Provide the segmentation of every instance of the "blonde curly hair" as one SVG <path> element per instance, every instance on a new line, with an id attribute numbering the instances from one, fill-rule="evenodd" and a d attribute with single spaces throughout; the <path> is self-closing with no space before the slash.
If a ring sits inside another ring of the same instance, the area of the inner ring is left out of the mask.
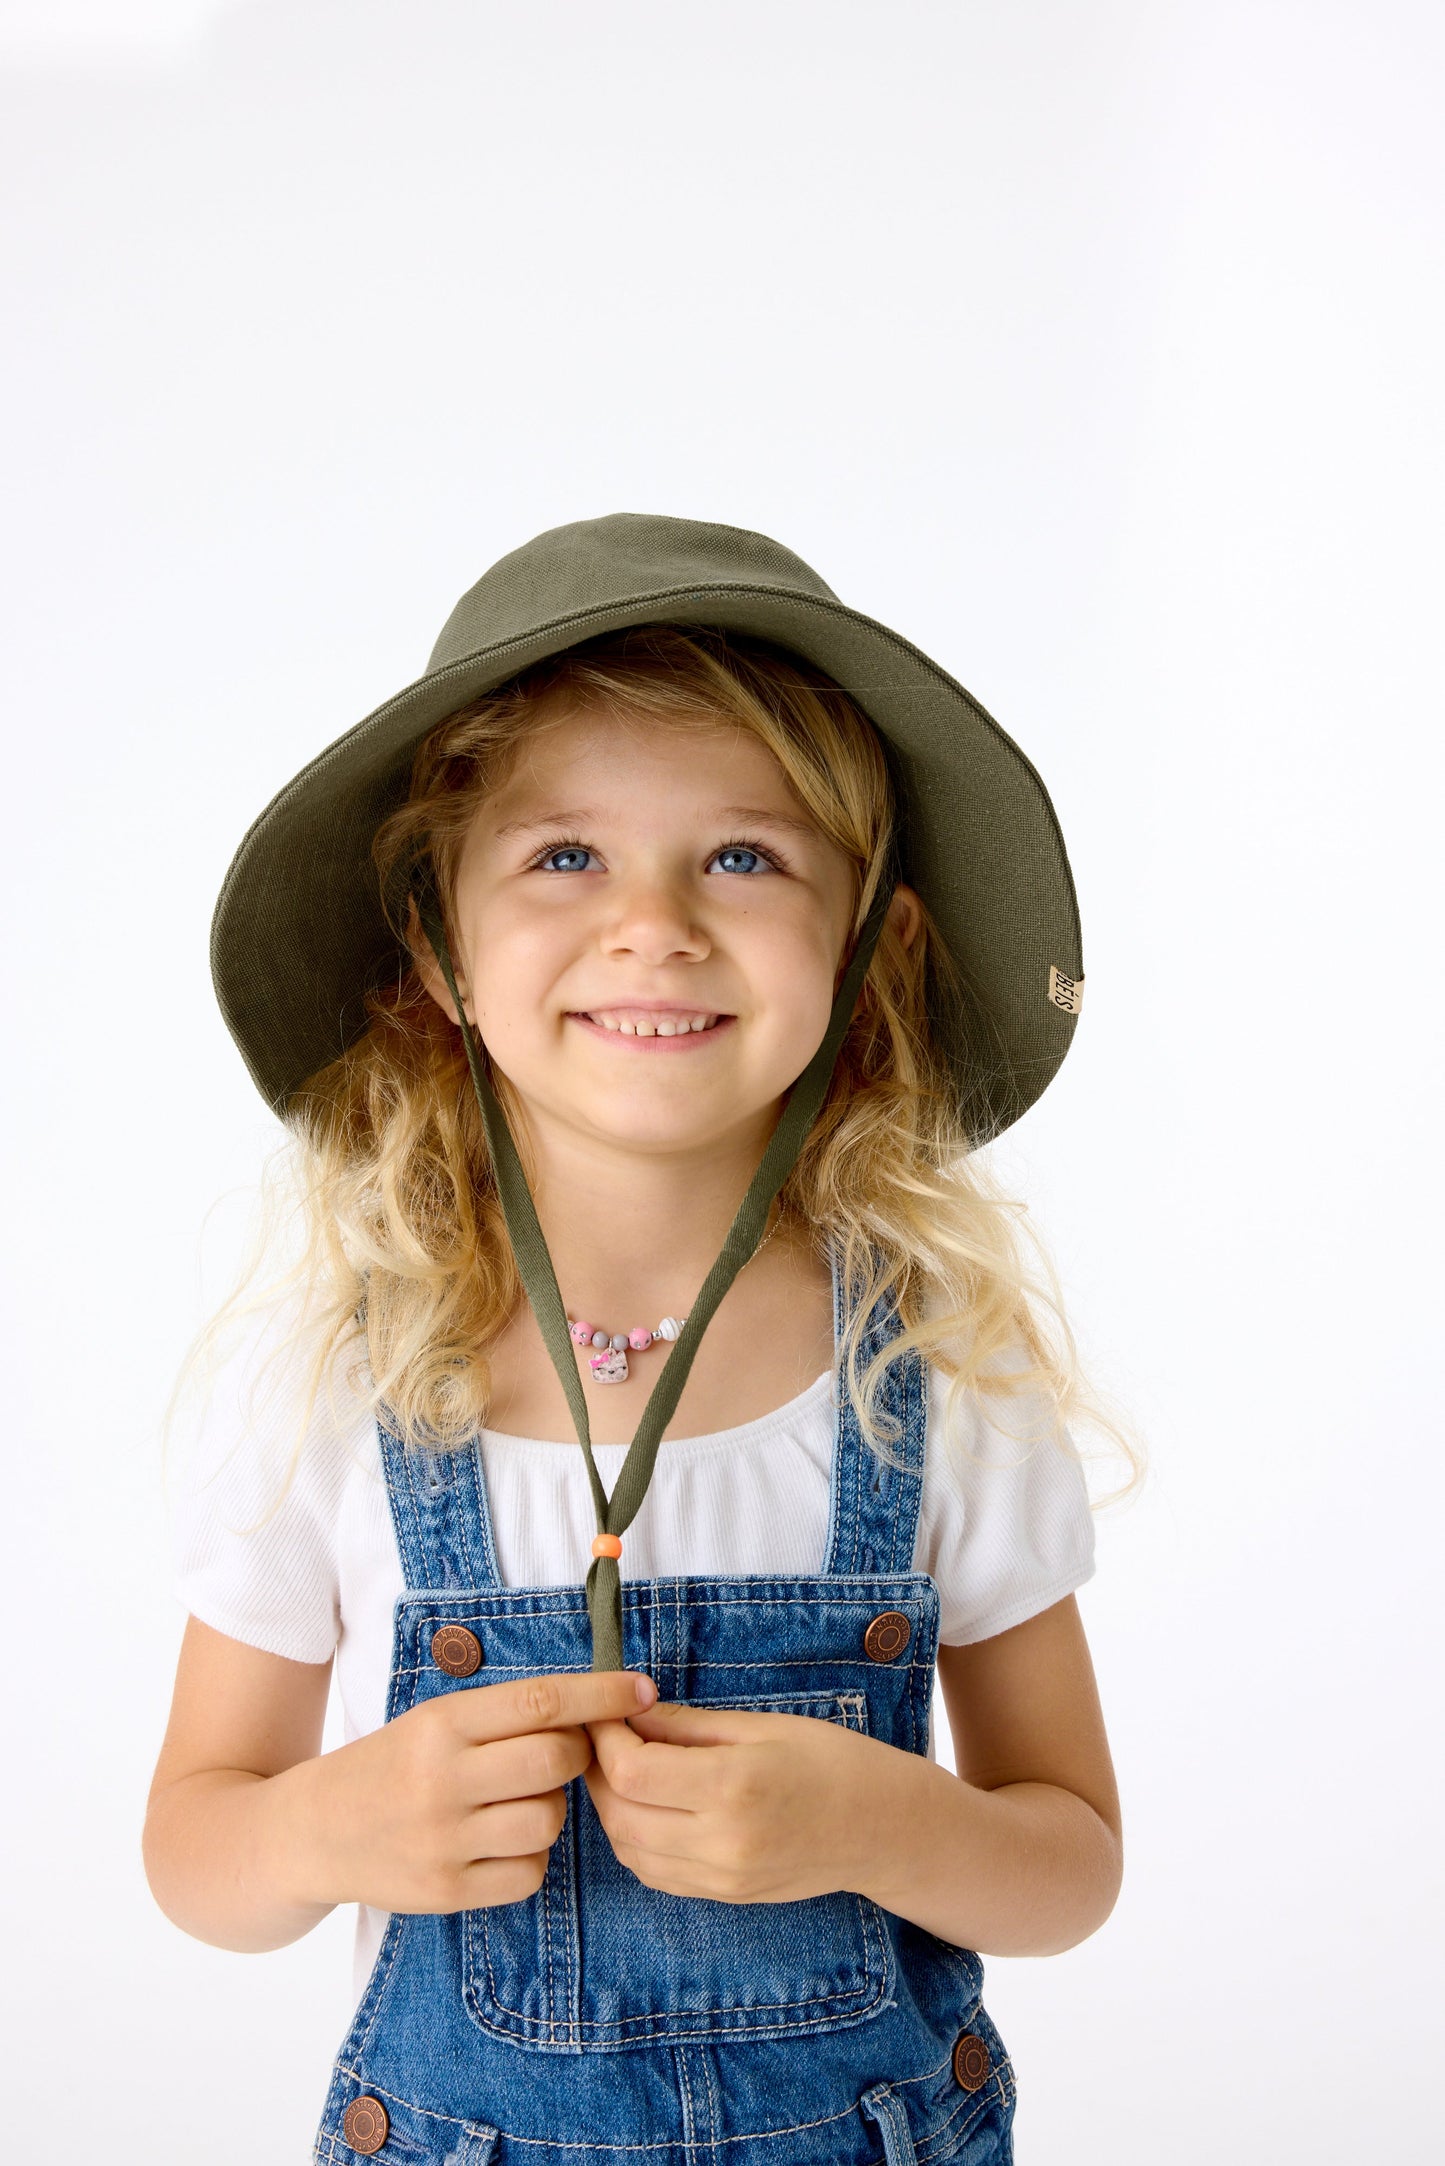
<path id="1" fill-rule="evenodd" d="M 285 1111 L 286 1137 L 263 1173 L 260 1222 L 235 1287 L 189 1348 L 166 1413 L 166 1434 L 191 1376 L 214 1358 L 228 1324 L 291 1295 L 301 1320 L 269 1357 L 278 1361 L 304 1337 L 312 1357 L 288 1483 L 323 1383 L 333 1393 L 340 1357 L 350 1356 L 346 1385 L 408 1444 L 440 1452 L 468 1445 L 489 1413 L 490 1346 L 526 1297 L 512 1250 L 459 1031 L 424 987 L 417 960 L 432 961 L 410 894 L 411 868 L 429 858 L 453 954 L 452 890 L 463 843 L 481 800 L 507 779 L 525 741 L 576 712 L 660 718 L 681 731 L 737 724 L 760 738 L 823 833 L 848 857 L 856 877 L 850 951 L 893 856 L 895 804 L 886 757 L 874 726 L 832 679 L 769 641 L 708 627 L 651 624 L 601 636 L 548 658 L 442 719 L 417 745 L 407 798 L 379 827 L 371 847 L 383 902 L 407 963 L 366 997 L 367 1028 L 345 1053 L 309 1078 Z M 846 1285 L 865 1287 L 838 1353 L 867 1444 L 886 1461 L 897 1434 L 875 1400 L 888 1363 L 912 1348 L 947 1376 L 947 1433 L 970 1392 L 1045 1408 L 1044 1433 L 1063 1451 L 1078 1450 L 1069 1431 L 1085 1424 L 1106 1436 L 1129 1464 L 1131 1478 L 1099 1503 L 1130 1495 L 1143 1478 L 1144 1450 L 1083 1374 L 1053 1265 L 1029 1226 L 1026 1206 L 1004 1193 L 979 1152 L 992 1138 L 981 1078 L 949 1067 L 931 1019 L 970 999 L 967 983 L 924 906 L 911 942 L 885 923 L 822 1106 L 777 1200 L 781 1219 L 822 1253 L 833 1246 Z M 882 1296 L 895 1303 L 902 1331 L 859 1369 L 861 1323 Z M 530 1181 L 523 1106 L 495 1066 L 490 1075 Z M 290 1267 L 255 1286 L 283 1219 L 301 1234 Z"/>

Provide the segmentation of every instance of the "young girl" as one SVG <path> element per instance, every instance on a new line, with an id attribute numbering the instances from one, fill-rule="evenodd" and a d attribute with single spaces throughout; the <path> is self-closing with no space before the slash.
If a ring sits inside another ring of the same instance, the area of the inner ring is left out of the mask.
<path id="1" fill-rule="evenodd" d="M 1010 1204 L 973 1155 L 1038 1097 L 1069 1049 L 1083 985 L 1074 885 L 1049 799 L 1032 765 L 955 681 L 761 534 L 627 514 L 552 529 L 497 563 L 457 605 L 422 677 L 310 762 L 249 829 L 226 878 L 212 930 L 216 990 L 249 1071 L 292 1135 L 306 1249 L 230 1359 L 201 1435 L 203 1472 L 178 1512 L 178 1590 L 190 1613 L 144 1835 L 149 1882 L 167 1915 L 203 1941 L 247 1951 L 284 1946 L 341 1902 L 358 1902 L 357 2010 L 334 2063 L 313 2158 L 489 2166 L 888 2166 L 1011 2159 L 1014 2070 L 982 2002 L 979 1951 L 1042 1955 L 1074 1946 L 1107 1918 L 1121 1881 L 1120 1808 L 1074 1591 L 1093 1571 L 1092 1518 L 1066 1419 L 1088 1407 L 1066 1323 L 1060 1356 L 1037 1320 Z M 929 1727 L 936 1660 L 959 1774 L 938 1764 Z M 319 1751 L 334 1654 L 347 1742 Z"/>

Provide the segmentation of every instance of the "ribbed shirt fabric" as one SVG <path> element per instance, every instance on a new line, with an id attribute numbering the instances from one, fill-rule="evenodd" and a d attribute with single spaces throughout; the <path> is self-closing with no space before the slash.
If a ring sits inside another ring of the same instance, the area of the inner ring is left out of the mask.
<path id="1" fill-rule="evenodd" d="M 217 1373 L 171 1494 L 174 1589 L 182 1606 L 210 1626 L 256 1648 L 312 1664 L 333 1657 L 347 1743 L 383 1723 L 395 1603 L 405 1590 L 382 1474 L 376 1424 L 345 1377 L 360 1349 L 348 1348 L 329 1370 L 334 1415 L 324 1383 L 303 1436 L 295 1470 L 273 1512 L 296 1440 L 311 1356 L 305 1348 L 268 1362 L 295 1321 L 296 1311 L 283 1303 L 253 1319 Z M 1036 1614 L 1089 1580 L 1094 1570 L 1094 1537 L 1083 1470 L 1036 1403 L 967 1397 L 945 1434 L 945 1376 L 932 1370 L 926 1463 L 913 1568 L 931 1574 L 940 1591 L 940 1641 L 958 1646 L 990 1637 Z M 750 1573 L 817 1574 L 826 1545 L 835 1410 L 828 1371 L 783 1407 L 737 1428 L 662 1442 L 644 1504 L 624 1535 L 623 1577 Z M 507 1587 L 581 1583 L 589 1566 L 596 1516 L 578 1439 L 539 1440 L 483 1429 L 480 1439 L 499 1570 Z M 354 1966 L 358 1998 L 372 1967 L 386 1915 L 360 1905 Z M 610 1495 L 629 1446 L 594 1443 L 596 1467 Z"/>

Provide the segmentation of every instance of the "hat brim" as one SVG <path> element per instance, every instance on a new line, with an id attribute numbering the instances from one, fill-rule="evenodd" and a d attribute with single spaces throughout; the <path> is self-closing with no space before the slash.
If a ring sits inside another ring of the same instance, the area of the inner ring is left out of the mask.
<path id="1" fill-rule="evenodd" d="M 838 682 L 880 731 L 901 805 L 901 877 L 917 890 L 938 926 L 966 988 L 964 1011 L 933 1018 L 964 1098 L 997 1134 L 1037 1100 L 1066 1055 L 1078 1017 L 1054 999 L 1054 970 L 1073 982 L 1084 976 L 1078 904 L 1063 839 L 1046 787 L 1026 755 L 962 686 L 897 633 L 837 601 L 742 581 L 668 587 L 557 617 L 519 638 L 504 638 L 429 670 L 329 745 L 280 790 L 243 837 L 225 877 L 213 916 L 209 953 L 222 1014 L 264 1099 L 282 1114 L 307 1078 L 341 1055 L 366 1029 L 364 995 L 407 964 L 383 912 L 369 846 L 380 822 L 405 798 L 416 744 L 443 717 L 546 657 L 615 629 L 650 623 L 702 624 L 767 638 L 817 666 Z"/>

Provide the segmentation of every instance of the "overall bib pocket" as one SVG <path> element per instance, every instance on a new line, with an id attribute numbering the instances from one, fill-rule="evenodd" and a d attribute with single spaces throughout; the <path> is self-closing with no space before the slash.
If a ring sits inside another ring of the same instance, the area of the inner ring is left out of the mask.
<path id="1" fill-rule="evenodd" d="M 467 2011 L 485 2033 L 546 2051 L 626 2050 L 667 2039 L 785 2038 L 865 2022 L 890 2002 L 897 1956 L 881 1910 L 867 1898 L 842 1893 L 778 1903 L 733 1904 L 661 1892 L 645 1885 L 618 1860 L 580 1776 L 568 1784 L 568 1818 L 552 1850 L 546 1879 L 535 1897 L 463 1913 L 463 1996 Z M 862 1691 L 817 1691 L 709 1697 L 693 1704 L 799 1715 L 867 1732 L 867 1697 Z"/>

